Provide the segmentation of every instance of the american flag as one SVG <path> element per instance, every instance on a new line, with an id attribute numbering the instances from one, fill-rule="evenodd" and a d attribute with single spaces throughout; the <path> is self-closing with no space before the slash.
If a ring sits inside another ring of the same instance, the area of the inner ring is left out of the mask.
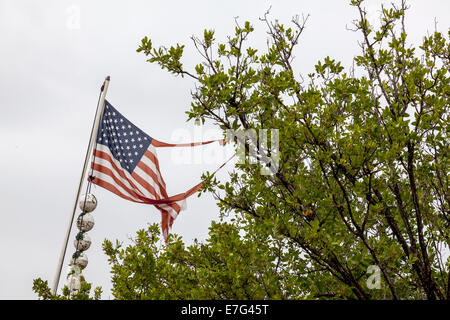
<path id="1" fill-rule="evenodd" d="M 200 189 L 201 182 L 184 193 L 168 197 L 166 190 L 166 184 L 161 174 L 155 147 L 169 147 L 192 146 L 210 143 L 218 140 L 197 143 L 181 144 L 170 144 L 158 141 L 154 139 L 130 122 L 107 101 L 105 101 L 105 106 L 99 126 L 96 144 L 91 165 L 92 171 L 89 177 L 91 182 L 104 188 L 127 200 L 139 203 L 152 204 L 161 212 L 161 226 L 164 239 L 167 243 L 169 230 L 179 213 L 185 206 L 185 199 Z"/>

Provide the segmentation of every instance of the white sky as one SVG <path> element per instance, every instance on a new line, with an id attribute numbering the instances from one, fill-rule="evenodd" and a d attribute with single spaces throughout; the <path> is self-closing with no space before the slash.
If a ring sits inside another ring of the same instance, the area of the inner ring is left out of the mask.
<path id="1" fill-rule="evenodd" d="M 149 36 L 155 45 L 186 44 L 184 63 L 190 68 L 200 61 L 190 39 L 192 35 L 202 35 L 204 28 L 216 30 L 216 39 L 223 43 L 234 30 L 234 17 L 239 16 L 239 22 L 250 21 L 256 30 L 251 43 L 258 48 L 265 48 L 265 25 L 257 19 L 272 5 L 271 16 L 286 25 L 295 14 L 311 14 L 296 53 L 295 69 L 303 75 L 313 71 L 314 63 L 326 56 L 340 60 L 348 71 L 354 54 L 359 54 L 357 41 L 360 36 L 346 29 L 357 16 L 356 10 L 348 5 L 348 1 L 265 0 L 239 1 L 122 1 L 0 0 L 0 151 L 0 198 L 1 202 L 0 245 L 0 299 L 37 299 L 32 290 L 32 279 L 40 277 L 52 283 L 82 168 L 100 86 L 107 75 L 112 76 L 106 99 L 132 122 L 151 136 L 166 142 L 180 142 L 180 131 L 191 133 L 186 141 L 209 139 L 202 133 L 211 133 L 211 126 L 201 128 L 185 122 L 191 100 L 190 91 L 194 88 L 192 80 L 175 77 L 146 62 L 145 55 L 135 53 L 142 37 Z M 92 189 L 100 204 L 94 212 L 95 226 L 89 233 L 92 239 L 91 248 L 86 252 L 90 261 L 83 273 L 88 281 L 103 287 L 103 299 L 112 298 L 108 262 L 100 247 L 104 239 L 118 239 L 127 243 L 137 230 L 160 220 L 159 212 L 152 207 L 128 202 L 97 186 Z M 221 149 L 216 146 L 206 146 L 193 157 L 198 162 L 180 164 L 175 150 L 158 150 L 162 173 L 168 186 L 169 195 L 183 192 L 198 182 L 204 169 L 212 171 L 224 161 L 208 161 L 207 155 L 217 155 Z M 417 44 L 426 33 L 434 31 L 436 17 L 439 31 L 447 32 L 450 15 L 450 2 L 443 0 L 411 1 L 407 19 L 408 35 L 411 42 Z M 182 235 L 187 244 L 195 239 L 206 239 L 210 222 L 219 216 L 212 195 L 188 198 L 188 206 L 175 222 L 172 232 Z M 78 229 L 73 226 L 59 288 L 64 285 L 67 264 L 74 251 L 73 242 Z M 382 1 L 370 0 L 366 5 L 374 18 Z M 222 179 L 227 178 L 227 167 L 217 175 Z"/>

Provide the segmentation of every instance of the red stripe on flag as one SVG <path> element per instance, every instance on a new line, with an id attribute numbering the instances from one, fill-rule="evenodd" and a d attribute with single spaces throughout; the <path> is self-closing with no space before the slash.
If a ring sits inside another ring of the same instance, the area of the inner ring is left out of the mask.
<path id="1" fill-rule="evenodd" d="M 153 186 L 151 185 L 140 176 L 134 172 L 133 172 L 131 176 L 149 192 L 154 196 L 155 196 L 156 200 L 155 201 L 151 201 L 152 204 L 158 203 L 162 204 L 166 204 L 173 208 L 177 213 L 179 213 L 181 208 L 180 207 L 177 203 L 174 203 L 174 201 L 178 201 L 183 199 L 172 199 L 167 197 L 167 196 L 163 198 L 160 194 L 157 194 Z M 147 203 L 150 203 L 147 199 L 143 200 Z"/>
<path id="2" fill-rule="evenodd" d="M 138 203 L 143 203 L 148 204 L 145 202 L 136 200 L 124 194 L 119 190 L 114 185 L 110 183 L 105 181 L 98 177 L 95 177 L 93 181 L 91 182 L 93 183 L 104 188 L 117 195 L 127 200 Z M 168 214 L 165 209 L 162 209 L 158 204 L 154 204 L 156 208 L 162 212 L 166 212 Z M 169 216 L 171 218 L 170 213 Z"/>
<path id="3" fill-rule="evenodd" d="M 132 187 L 136 190 L 143 194 L 139 187 L 131 180 L 127 177 L 124 171 L 124 169 L 118 167 L 115 163 L 110 154 L 96 149 L 94 151 L 94 155 L 96 158 L 100 158 L 104 160 L 109 162 L 115 171 L 119 174 L 122 179 L 127 180 Z"/>
<path id="4" fill-rule="evenodd" d="M 91 182 L 102 187 L 106 189 L 127 200 L 132 201 L 138 203 L 143 203 L 139 201 L 125 195 L 121 192 L 113 185 L 97 177 L 95 177 Z"/>
<path id="5" fill-rule="evenodd" d="M 212 140 L 203 142 L 183 143 L 177 144 L 171 144 L 159 141 L 153 138 L 151 144 L 156 147 L 190 147 L 208 144 L 218 141 L 217 142 L 222 145 L 225 143 L 225 139 L 216 140 Z"/>
<path id="6" fill-rule="evenodd" d="M 137 167 L 144 171 L 147 175 L 151 177 L 152 179 L 156 184 L 158 186 L 162 197 L 167 197 L 167 194 L 164 186 L 161 185 L 161 182 L 160 184 L 156 175 L 151 168 L 141 161 L 137 164 Z M 132 176 L 135 174 L 137 175 L 138 174 L 134 172 L 133 171 Z"/>
<path id="7" fill-rule="evenodd" d="M 116 184 L 129 193 L 132 197 L 136 198 L 140 199 L 139 198 L 143 196 L 139 194 L 134 190 L 129 188 L 119 179 L 116 176 L 112 170 L 104 166 L 97 163 L 96 163 L 92 166 L 93 170 L 95 170 L 104 174 L 112 178 Z"/>
<path id="8" fill-rule="evenodd" d="M 164 188 L 166 188 L 166 184 L 160 172 L 159 162 L 155 154 L 149 150 L 147 149 L 145 153 L 144 152 L 144 156 L 148 158 L 149 160 L 153 162 L 156 168 L 157 172 L 158 173 L 162 183 L 164 186 Z"/>

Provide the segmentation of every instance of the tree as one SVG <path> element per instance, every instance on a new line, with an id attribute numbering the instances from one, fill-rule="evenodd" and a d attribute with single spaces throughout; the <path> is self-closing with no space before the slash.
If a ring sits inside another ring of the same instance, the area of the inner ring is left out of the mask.
<path id="1" fill-rule="evenodd" d="M 103 249 L 108 256 L 112 274 L 113 294 L 116 299 L 134 300 L 139 299 L 213 299 L 274 299 L 300 297 L 299 278 L 290 271 L 289 264 L 281 261 L 289 257 L 282 240 L 267 242 L 262 232 L 246 232 L 244 236 L 238 235 L 241 230 L 236 221 L 232 223 L 211 223 L 209 237 L 205 243 L 197 242 L 186 248 L 180 237 L 170 234 L 170 242 L 162 251 L 159 247 L 160 233 L 158 224 L 150 225 L 147 230 L 139 230 L 133 244 L 123 248 L 119 241 L 114 244 L 107 239 L 103 244 Z"/>
<path id="2" fill-rule="evenodd" d="M 68 286 L 64 286 L 62 290 L 62 295 L 57 294 L 53 295 L 48 285 L 48 281 L 45 281 L 39 278 L 33 280 L 33 285 L 32 290 L 37 294 L 40 299 L 45 300 L 99 300 L 101 297 L 102 291 L 101 287 L 96 287 L 92 295 L 91 294 L 91 290 L 92 284 L 82 280 L 80 288 L 77 292 L 71 294 Z"/>
<path id="3" fill-rule="evenodd" d="M 293 53 L 299 41 L 307 19 L 293 18 L 291 27 L 270 21 L 267 14 L 261 20 L 265 22 L 268 30 L 268 52 L 260 53 L 246 44 L 254 29 L 248 21 L 242 26 L 236 21 L 235 34 L 225 43 L 217 43 L 213 30 L 205 30 L 202 38 L 191 37 L 202 59 L 193 71 L 186 70 L 181 62 L 184 45 L 154 48 L 151 39 L 144 37 L 137 51 L 145 54 L 149 61 L 176 75 L 191 77 L 196 81 L 191 108 L 187 113 L 189 119 L 212 121 L 224 131 L 279 129 L 279 167 L 275 168 L 267 162 L 237 164 L 230 181 L 223 184 L 207 173 L 203 192 L 215 192 L 222 213 L 232 210 L 252 232 L 264 234 L 269 247 L 274 247 L 273 242 L 284 241 L 283 257 L 289 264 L 290 272 L 303 282 L 291 296 L 284 289 L 277 293 L 279 297 L 321 297 L 359 299 L 450 299 L 450 279 L 448 254 L 450 221 L 448 184 L 449 154 L 448 135 L 449 93 L 449 39 L 437 31 L 425 38 L 419 48 L 408 45 L 404 21 L 407 8 L 405 0 L 398 6 L 382 9 L 381 26 L 377 29 L 370 25 L 361 0 L 351 0 L 360 16 L 354 23 L 355 31 L 362 33 L 361 54 L 354 58 L 356 68 L 347 73 L 340 63 L 328 57 L 318 63 L 306 79 L 297 77 L 293 67 Z M 258 160 L 270 158 L 270 151 L 253 139 L 247 139 L 246 146 Z M 382 282 L 380 289 L 368 289 L 366 272 L 371 265 L 381 272 Z M 210 248 L 198 245 L 195 250 L 200 250 L 199 263 L 207 263 Z M 176 267 L 190 270 L 187 260 L 176 262 Z M 260 169 L 268 165 L 273 175 L 260 175 Z M 187 297 L 201 297 L 203 293 L 189 293 Z M 149 288 L 160 282 L 155 278 Z M 210 272 L 211 280 L 218 274 Z"/>

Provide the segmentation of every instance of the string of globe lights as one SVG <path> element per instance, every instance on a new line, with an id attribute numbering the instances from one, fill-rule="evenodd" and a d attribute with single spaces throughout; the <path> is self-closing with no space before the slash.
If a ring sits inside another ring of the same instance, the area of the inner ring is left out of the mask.
<path id="1" fill-rule="evenodd" d="M 69 271 L 67 277 L 67 285 L 71 296 L 77 293 L 81 287 L 81 283 L 86 282 L 81 270 L 85 269 L 88 263 L 88 258 L 85 251 L 89 249 L 91 245 L 91 239 L 87 232 L 93 229 L 95 223 L 93 215 L 91 213 L 97 206 L 97 200 L 95 196 L 90 193 L 91 186 L 91 182 L 89 178 L 86 194 L 82 195 L 79 201 L 79 207 L 82 211 L 77 219 L 77 227 L 79 231 L 76 236 L 74 242 L 75 251 L 73 254 L 69 264 Z"/>

